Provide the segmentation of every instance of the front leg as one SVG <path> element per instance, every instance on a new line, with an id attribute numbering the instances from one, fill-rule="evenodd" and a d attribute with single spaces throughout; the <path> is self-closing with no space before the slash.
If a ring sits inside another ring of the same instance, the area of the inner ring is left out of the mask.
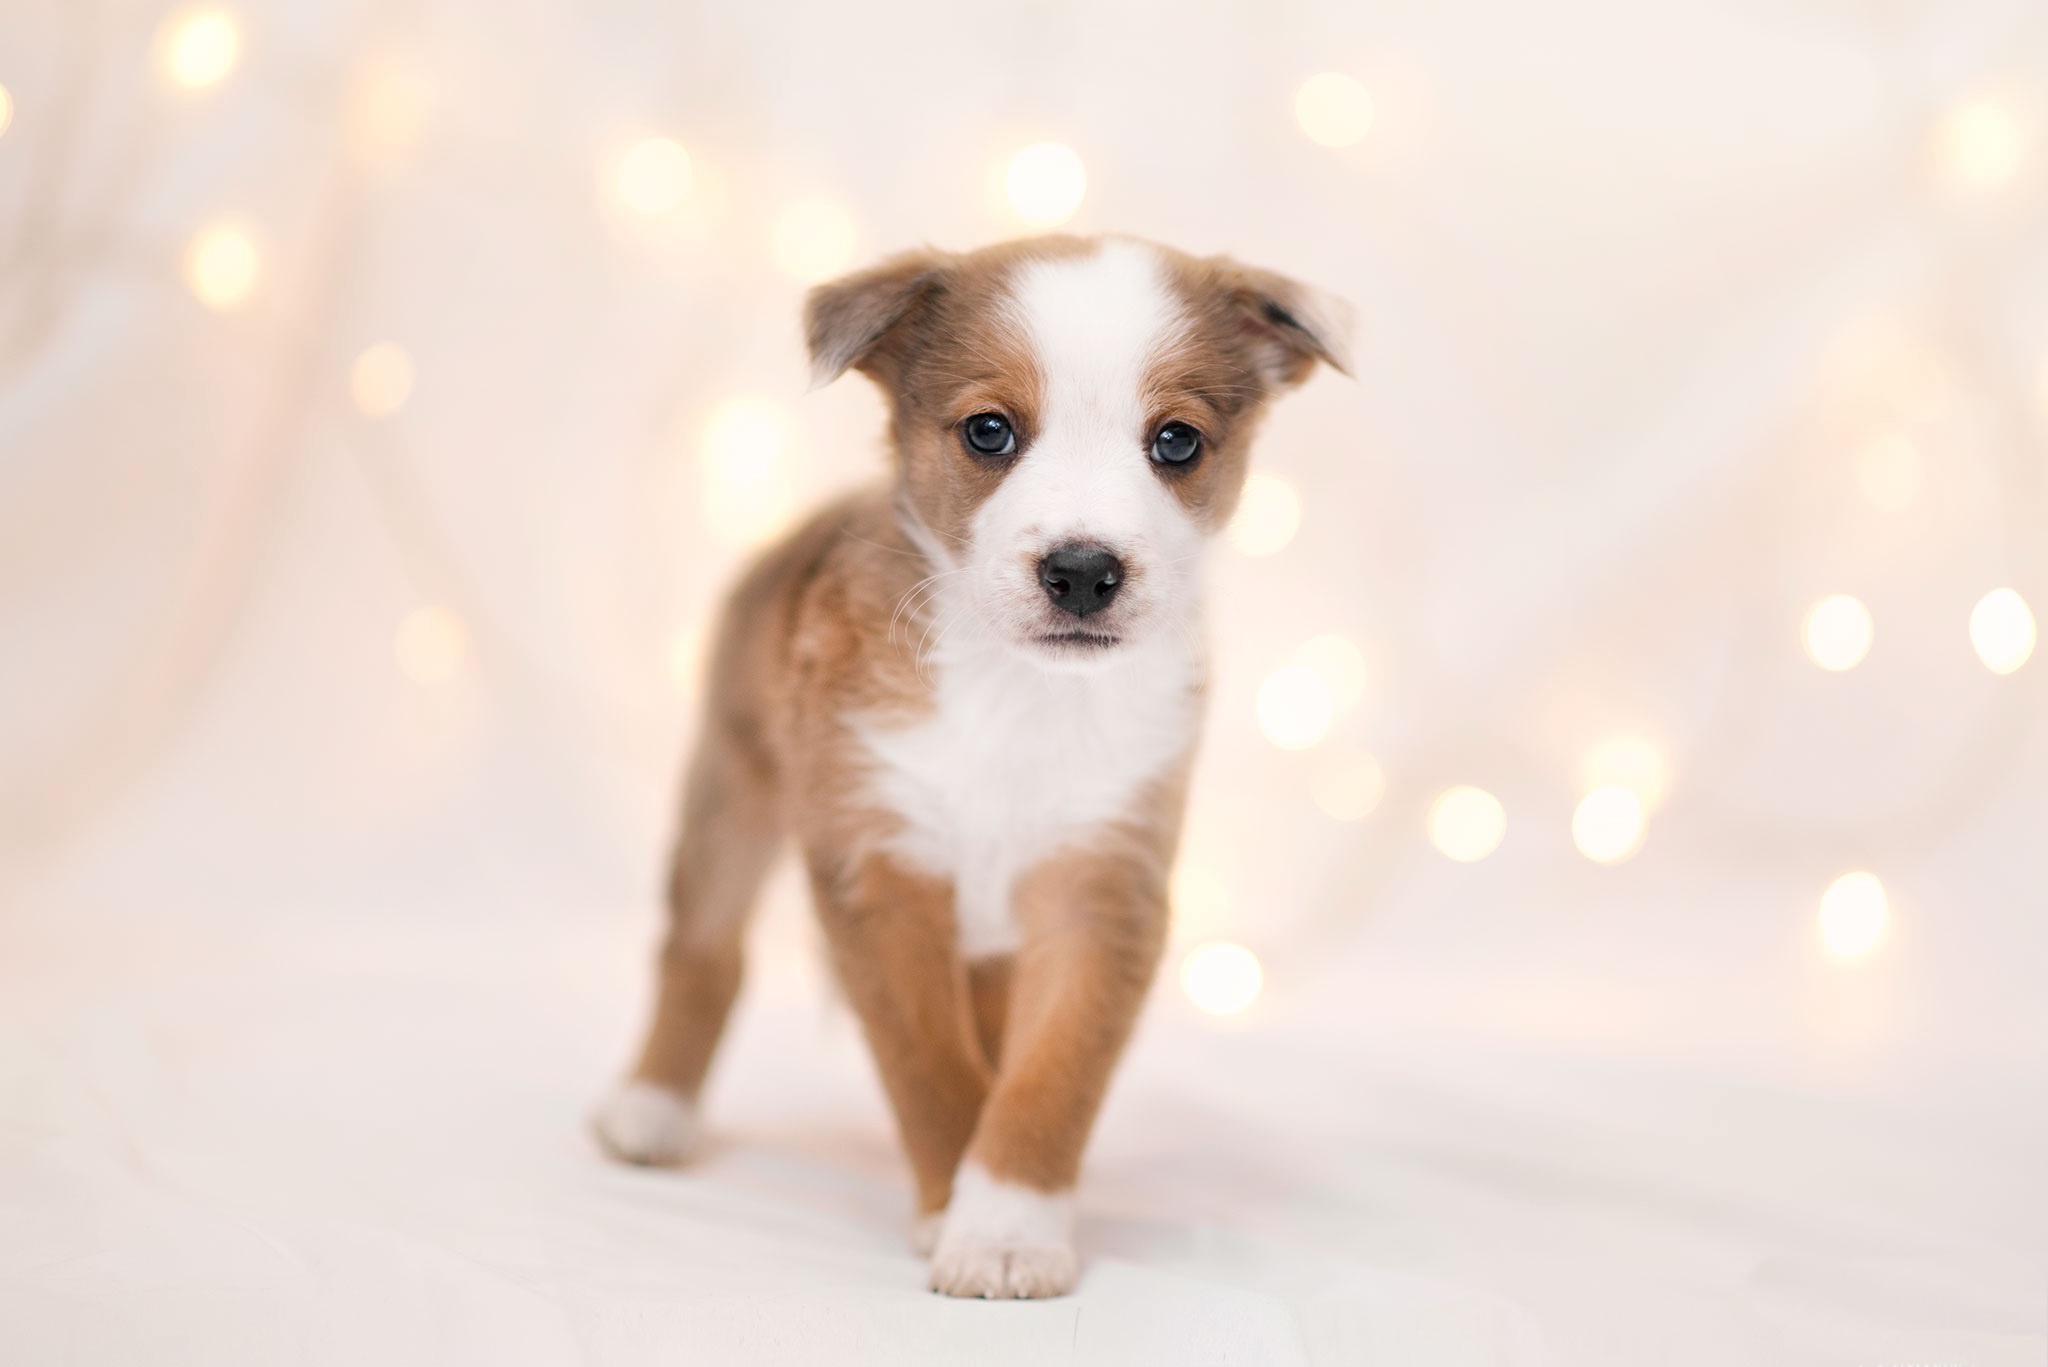
<path id="1" fill-rule="evenodd" d="M 1109 1080 L 1157 966 L 1166 927 L 1165 857 L 1147 848 L 1060 854 L 1019 881 L 1014 901 L 1023 941 L 1015 959 L 1007 1020 L 996 1077 L 958 1173 L 931 1265 L 931 1288 L 950 1295 L 1000 1298 L 1056 1296 L 1071 1290 L 1079 1272 L 1073 1241 L 1072 1195 L 1083 1151 Z"/>

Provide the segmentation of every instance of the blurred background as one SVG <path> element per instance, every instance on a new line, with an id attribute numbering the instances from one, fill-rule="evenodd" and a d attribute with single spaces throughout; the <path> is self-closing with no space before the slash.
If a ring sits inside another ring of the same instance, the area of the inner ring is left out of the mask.
<path id="1" fill-rule="evenodd" d="M 2048 11 L 2035 0 L 1391 0 L 1375 5 L 1027 1 L 998 7 L 443 0 L 11 0 L 0 19 L 0 1351 L 4 1361 L 653 1360 L 691 1343 L 709 1360 L 1644 1362 L 2040 1362 L 2048 1347 L 2048 687 L 2035 639 L 2048 581 Z M 968 246 L 1045 229 L 1130 232 L 1275 268 L 1348 297 L 1362 318 L 1357 381 L 1325 374 L 1276 408 L 1214 576 L 1215 690 L 1176 894 L 1176 938 L 1082 1190 L 1091 1274 L 1076 1299 L 999 1311 L 931 1301 L 900 1239 L 905 1183 L 857 1030 L 831 997 L 796 878 L 780 874 L 758 928 L 748 994 L 708 1101 L 720 1148 L 690 1177 L 600 1166 L 580 1117 L 633 1045 L 708 613 L 749 553 L 831 492 L 881 476 L 880 402 L 857 376 L 808 394 L 796 320 L 806 286 L 908 245 Z"/>

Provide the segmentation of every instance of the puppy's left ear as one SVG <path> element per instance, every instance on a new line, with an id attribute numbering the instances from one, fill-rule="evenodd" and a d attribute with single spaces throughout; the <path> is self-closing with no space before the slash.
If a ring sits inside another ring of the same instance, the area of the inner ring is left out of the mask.
<path id="1" fill-rule="evenodd" d="M 1274 272 L 1230 262 L 1224 264 L 1224 278 L 1240 317 L 1242 329 L 1254 345 L 1256 365 L 1270 384 L 1285 387 L 1301 384 L 1319 361 L 1348 376 L 1352 374 L 1351 340 L 1355 323 L 1354 309 L 1344 300 Z"/>

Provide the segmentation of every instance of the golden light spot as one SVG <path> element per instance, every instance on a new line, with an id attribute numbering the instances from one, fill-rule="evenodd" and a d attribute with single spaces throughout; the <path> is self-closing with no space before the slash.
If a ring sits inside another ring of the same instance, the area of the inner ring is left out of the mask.
<path id="1" fill-rule="evenodd" d="M 1300 128 L 1311 141 L 1326 147 L 1339 148 L 1353 145 L 1364 139 L 1372 128 L 1376 113 L 1373 100 L 1363 85 L 1352 77 L 1338 73 L 1321 73 L 1308 78 L 1297 90 L 1293 110 Z"/>
<path id="2" fill-rule="evenodd" d="M 244 303 L 253 290 L 260 275 L 260 258 L 250 233 L 236 221 L 218 220 L 203 227 L 195 236 L 184 259 L 185 282 L 204 305 L 217 311 L 229 311 Z"/>
<path id="3" fill-rule="evenodd" d="M 1888 916 L 1887 898 L 1882 883 L 1873 873 L 1858 871 L 1842 875 L 1827 888 L 1821 899 L 1819 919 L 1821 934 L 1827 949 L 1838 958 L 1853 959 L 1869 954 L 1881 939 Z"/>
<path id="4" fill-rule="evenodd" d="M 1837 595 L 1824 600 L 1811 609 L 1806 619 L 1804 632 L 1807 651 L 1816 664 L 1826 670 L 1840 672 L 1853 668 L 1865 658 L 1873 641 L 1873 624 L 1871 615 L 1863 603 L 1849 595 Z"/>
<path id="5" fill-rule="evenodd" d="M 1936 154 L 1944 177 L 1956 187 L 1973 192 L 1991 192 L 2006 188 L 2019 177 L 2028 155 L 2029 131 L 2019 111 L 2009 101 L 1994 95 L 1978 95 L 1965 101 L 1946 114 L 1936 131 Z"/>
<path id="6" fill-rule="evenodd" d="M 1276 670 L 1264 680 L 1258 692 L 1256 707 L 1260 728 L 1272 744 L 1287 751 L 1311 748 L 1326 735 L 1336 713 L 1336 702 L 1328 682 L 1314 670 L 1299 664 L 1288 664 Z"/>
<path id="7" fill-rule="evenodd" d="M 394 342 L 382 342 L 371 345 L 358 355 L 350 369 L 350 394 L 359 411 L 368 417 L 381 418 L 395 413 L 408 399 L 414 384 L 414 367 L 412 359 L 405 348 Z"/>
<path id="8" fill-rule="evenodd" d="M 621 199 L 630 209 L 651 215 L 666 213 L 679 205 L 688 194 L 693 178 L 692 162 L 686 149 L 673 138 L 656 136 L 643 139 L 632 147 L 620 162 L 616 179 L 616 186 Z"/>
<path id="9" fill-rule="evenodd" d="M 1197 946 L 1183 960 L 1180 977 L 1184 992 L 1197 1008 L 1212 1015 L 1228 1015 L 1243 1011 L 1257 999 L 1263 984 L 1263 972 L 1257 957 L 1247 948 L 1230 942 L 1216 941 Z"/>
<path id="10" fill-rule="evenodd" d="M 1203 864 L 1183 861 L 1175 869 L 1171 879 L 1170 896 L 1172 934 L 1176 941 L 1213 939 L 1226 929 L 1230 910 L 1229 887 L 1215 870 Z"/>
<path id="11" fill-rule="evenodd" d="M 1349 707 L 1364 697 L 1369 680 L 1369 668 L 1363 653 L 1355 643 L 1342 635 L 1331 633 L 1311 638 L 1295 651 L 1292 662 L 1307 667 L 1321 676 L 1327 684 L 1337 707 Z"/>
<path id="12" fill-rule="evenodd" d="M 1076 212 L 1086 192 L 1086 170 L 1078 154 L 1071 148 L 1059 143 L 1047 142 L 1028 146 L 1016 153 L 1009 162 L 1005 177 L 1005 189 L 1012 208 L 1018 216 L 1034 226 L 1049 227 L 1064 222 Z"/>
<path id="13" fill-rule="evenodd" d="M 1503 806 L 1492 794 L 1476 787 L 1460 786 L 1448 790 L 1437 798 L 1429 813 L 1428 826 L 1431 841 L 1440 852 L 1458 862 L 1470 863 L 1483 860 L 1497 849 L 1505 834 L 1506 816 Z"/>
<path id="14" fill-rule="evenodd" d="M 1596 788 L 1581 800 L 1574 812 L 1572 827 L 1574 842 L 1582 854 L 1598 863 L 1618 863 L 1634 853 L 1640 844 L 1643 831 L 1643 804 L 1635 793 L 1621 785 Z"/>
<path id="15" fill-rule="evenodd" d="M 437 97 L 433 82 L 415 58 L 402 52 L 381 54 L 364 65 L 353 78 L 346 103 L 345 124 L 350 147 L 360 160 L 373 167 L 390 167 L 402 162 L 422 140 L 432 119 Z"/>
<path id="16" fill-rule="evenodd" d="M 1922 461 L 1914 443 L 1902 434 L 1888 433 L 1874 437 L 1865 443 L 1857 459 L 1856 476 L 1860 490 L 1872 505 L 1886 512 L 1897 512 L 1910 505 L 1920 489 L 1922 481 Z"/>
<path id="17" fill-rule="evenodd" d="M 1641 736 L 1612 737 L 1595 746 L 1581 763 L 1579 775 L 1581 790 L 1617 786 L 1626 788 L 1636 796 L 1645 810 L 1653 810 L 1661 805 L 1669 790 L 1670 776 L 1668 763 L 1663 751 L 1653 742 Z"/>
<path id="18" fill-rule="evenodd" d="M 787 205 L 776 217 L 771 230 L 771 253 L 779 270 L 802 282 L 815 283 L 840 274 L 852 264 L 857 248 L 857 230 L 853 216 L 840 202 L 816 196 Z"/>
<path id="19" fill-rule="evenodd" d="M 2000 588 L 1986 595 L 1976 604 L 1971 614 L 1969 627 L 1972 644 L 1986 667 L 1996 674 L 2009 675 L 2025 664 L 2033 652 L 2037 641 L 2036 623 L 2025 600 L 2012 588 Z"/>
<path id="20" fill-rule="evenodd" d="M 1311 796 L 1321 810 L 1332 819 L 1346 822 L 1362 820 L 1373 812 L 1384 797 L 1386 780 L 1383 768 L 1372 755 L 1361 752 L 1333 753 L 1322 757 L 1311 772 L 1310 781 Z"/>
<path id="21" fill-rule="evenodd" d="M 1265 472 L 1254 472 L 1246 480 L 1238 507 L 1228 528 L 1228 537 L 1234 548 L 1247 555 L 1262 556 L 1276 553 L 1290 542 L 1302 520 L 1302 504 L 1292 485 L 1279 476 Z"/>
<path id="22" fill-rule="evenodd" d="M 794 464 L 795 435 L 792 422 L 780 407 L 761 398 L 743 397 L 727 400 L 712 412 L 705 426 L 700 464 L 704 529 L 723 544 L 736 550 L 758 546 L 784 529 L 794 514 L 796 503 Z"/>
<path id="23" fill-rule="evenodd" d="M 399 667 L 414 682 L 425 685 L 447 682 L 463 669 L 468 655 L 467 633 L 460 618 L 445 608 L 428 604 L 415 609 L 402 620 L 395 637 L 394 648 Z"/>
<path id="24" fill-rule="evenodd" d="M 223 9 L 209 7 L 179 10 L 166 17 L 158 27 L 154 44 L 159 72 L 173 85 L 188 90 L 202 90 L 216 85 L 232 72 L 241 54 L 241 34 L 234 17 Z"/>
<path id="25" fill-rule="evenodd" d="M 12 96 L 4 84 L 0 84 L 0 135 L 4 135 L 11 124 L 14 110 L 14 104 Z"/>

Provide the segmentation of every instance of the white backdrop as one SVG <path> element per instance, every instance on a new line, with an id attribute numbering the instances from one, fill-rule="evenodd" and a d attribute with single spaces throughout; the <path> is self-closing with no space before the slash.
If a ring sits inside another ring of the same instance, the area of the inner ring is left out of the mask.
<path id="1" fill-rule="evenodd" d="M 2036 0 L 1392 0 L 1380 5 L 731 5 L 228 0 L 216 13 L 126 0 L 16 0 L 0 12 L 0 1361 L 1081 1361 L 2038 1363 L 2048 1345 L 2046 667 L 1972 612 L 1995 589 L 2048 605 L 2048 17 Z M 1085 1186 L 1083 1292 L 1048 1306 L 952 1306 L 927 1297 L 899 1233 L 907 1189 L 857 1032 L 831 999 L 792 878 L 775 886 L 741 1017 L 708 1099 L 718 1150 L 689 1176 L 606 1169 L 581 1135 L 582 1113 L 631 1046 L 704 615 L 752 540 L 828 491 L 878 475 L 879 406 L 856 379 L 806 395 L 795 313 L 807 277 L 922 241 L 963 247 L 1028 230 L 1004 185 L 1011 155 L 1045 140 L 1073 148 L 1087 181 L 1067 228 L 1134 232 L 1284 270 L 1348 296 L 1362 317 L 1357 381 L 1323 375 L 1274 413 L 1260 463 L 1302 510 L 1217 549 L 1217 679 L 1167 972 L 1109 1107 Z M 1264 989 L 1238 1014 L 1206 1015 L 1181 988 L 1184 956 L 1218 939 L 1257 955 Z M 1315 72 L 1349 75 L 1372 102 L 1363 138 L 1338 148 L 1304 137 L 1295 92 Z M 1432 847 L 1432 805 L 1465 784 L 1499 799 L 1505 837 L 1471 864 Z M 1606 865 L 1574 848 L 1575 804 L 1612 783 L 1643 813 L 1638 849 Z M 1873 629 L 1852 669 L 1818 667 L 1806 614 L 1834 594 L 1865 604 Z M 1855 870 L 1884 888 L 1875 942 L 1822 933 L 1822 892 Z"/>

